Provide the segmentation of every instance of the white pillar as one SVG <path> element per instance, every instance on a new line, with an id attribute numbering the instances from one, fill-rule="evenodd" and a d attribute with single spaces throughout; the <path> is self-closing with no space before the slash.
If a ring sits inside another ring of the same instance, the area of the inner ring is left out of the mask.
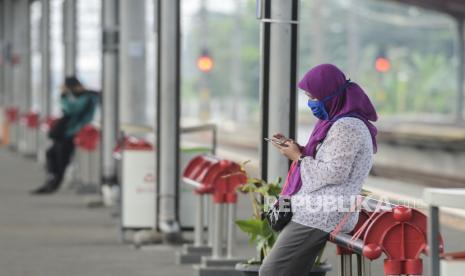
<path id="1" fill-rule="evenodd" d="M 279 132 L 290 138 L 296 139 L 296 108 L 297 100 L 296 95 L 297 69 L 298 41 L 298 26 L 299 0 L 293 0 L 283 1 L 279 0 L 262 1 L 261 12 L 261 74 L 260 78 L 261 114 L 262 131 L 261 138 L 261 164 L 262 178 L 274 182 L 279 176 L 284 182 L 289 166 L 289 161 L 284 157 L 270 144 L 263 139 Z"/>
<path id="2" fill-rule="evenodd" d="M 102 174 L 103 184 L 110 185 L 116 183 L 116 163 L 112 155 L 113 150 L 117 142 L 118 132 L 118 78 L 118 13 L 118 0 L 103 0 L 102 11 L 103 44 L 102 51 L 103 49 L 102 60 L 103 64 L 102 91 L 103 94 L 102 99 L 102 162 Z"/>
<path id="3" fill-rule="evenodd" d="M 14 28 L 12 52 L 18 57 L 17 62 L 13 67 L 13 95 L 12 99 L 15 106 L 19 107 L 20 114 L 27 112 L 30 108 L 31 95 L 30 90 L 30 51 L 29 4 L 29 0 L 20 0 L 14 2 L 14 15 L 13 19 L 14 21 L 13 26 Z"/>
<path id="4" fill-rule="evenodd" d="M 123 123 L 142 125 L 147 123 L 146 108 L 146 75 L 145 24 L 145 0 L 133 0 L 129 1 L 120 1 L 119 13 L 120 17 L 120 33 L 119 31 L 120 42 L 119 59 L 120 57 L 119 70 L 119 82 L 120 96 L 119 101 L 120 122 Z"/>
<path id="5" fill-rule="evenodd" d="M 5 40 L 4 23 L 3 16 L 4 18 L 5 7 L 4 0 L 0 0 L 0 18 L 1 16 L 0 23 L 0 75 L 0 107 L 3 107 L 4 89 L 4 84 L 5 52 Z M 1 113 L 0 117 L 2 117 Z"/>
<path id="6" fill-rule="evenodd" d="M 3 56 L 4 58 L 4 78 L 2 100 L 2 104 L 5 106 L 11 106 L 13 103 L 12 96 L 13 98 L 13 66 L 11 62 L 13 45 L 13 21 L 12 23 L 13 15 L 13 4 L 12 0 L 3 0 L 3 12 L 1 20 L 3 20 L 4 34 L 3 50 L 4 52 Z"/>
<path id="7" fill-rule="evenodd" d="M 50 0 L 41 0 L 42 7 L 41 24 L 41 85 L 41 114 L 44 118 L 51 115 L 51 96 L 52 92 L 51 88 L 50 59 Z"/>
<path id="8" fill-rule="evenodd" d="M 179 237 L 180 229 L 178 219 L 179 194 L 178 190 L 179 172 L 179 163 L 180 95 L 180 0 L 158 0 L 157 8 L 159 25 L 157 27 L 158 33 L 157 84 L 157 126 L 156 130 L 157 140 L 157 176 L 159 206 L 157 225 L 161 232 L 171 237 Z"/>
<path id="9" fill-rule="evenodd" d="M 63 5 L 63 28 L 64 50 L 64 66 L 65 76 L 69 76 L 76 75 L 76 66 L 77 32 L 76 27 L 77 17 L 76 0 L 64 0 Z"/>

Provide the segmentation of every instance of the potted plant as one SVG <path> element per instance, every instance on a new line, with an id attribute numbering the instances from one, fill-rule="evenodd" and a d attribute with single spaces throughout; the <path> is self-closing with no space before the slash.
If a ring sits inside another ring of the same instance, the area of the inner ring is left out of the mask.
<path id="1" fill-rule="evenodd" d="M 238 188 L 240 192 L 247 194 L 251 202 L 253 213 L 251 218 L 247 220 L 237 220 L 236 224 L 241 230 L 249 235 L 249 242 L 256 245 L 257 252 L 257 256 L 253 258 L 246 263 L 239 263 L 236 265 L 236 269 L 242 272 L 244 276 L 253 276 L 258 275 L 260 266 L 265 256 L 267 256 L 274 244 L 279 233 L 276 232 L 271 229 L 264 215 L 264 211 L 266 207 L 262 199 L 271 197 L 276 198 L 281 193 L 280 180 L 279 178 L 276 182 L 271 182 L 269 183 L 263 180 L 255 178 L 248 178 L 247 184 L 243 185 Z M 318 256 L 315 262 L 315 264 L 309 276 L 322 276 L 326 275 L 326 272 L 331 270 L 331 266 L 321 260 L 324 249 L 323 249 Z"/>

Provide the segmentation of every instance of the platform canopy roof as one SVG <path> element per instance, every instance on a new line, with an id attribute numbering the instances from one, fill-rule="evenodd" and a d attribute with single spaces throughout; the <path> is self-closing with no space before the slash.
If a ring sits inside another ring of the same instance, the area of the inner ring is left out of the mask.
<path id="1" fill-rule="evenodd" d="M 465 18 L 465 0 L 390 0 L 388 1 L 402 3 L 412 5 L 423 8 L 449 14 L 455 17 Z"/>

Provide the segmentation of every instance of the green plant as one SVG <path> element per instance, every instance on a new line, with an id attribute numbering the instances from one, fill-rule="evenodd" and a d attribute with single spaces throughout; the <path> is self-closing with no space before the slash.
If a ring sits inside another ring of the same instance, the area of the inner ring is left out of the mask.
<path id="1" fill-rule="evenodd" d="M 274 182 L 267 182 L 261 179 L 255 178 L 248 178 L 247 184 L 239 187 L 239 191 L 248 195 L 251 203 L 253 211 L 252 218 L 245 220 L 237 220 L 236 223 L 241 230 L 249 235 L 249 242 L 256 245 L 257 252 L 258 256 L 248 261 L 249 264 L 261 264 L 264 257 L 268 255 L 274 244 L 279 234 L 271 229 L 264 215 L 264 211 L 269 207 L 263 202 L 263 198 L 277 198 L 281 192 L 280 179 Z M 322 256 L 325 248 L 323 248 L 316 259 L 314 264 L 319 265 L 323 263 Z"/>
<path id="2" fill-rule="evenodd" d="M 251 202 L 253 211 L 252 218 L 245 220 L 237 220 L 236 223 L 238 227 L 250 237 L 249 242 L 256 245 L 258 256 L 249 261 L 249 263 L 261 263 L 263 259 L 270 251 L 276 240 L 278 233 L 277 233 L 271 229 L 263 214 L 263 211 L 266 207 L 263 202 L 263 197 L 276 197 L 281 193 L 280 180 L 279 178 L 276 182 L 271 182 L 269 183 L 263 180 L 256 178 L 248 178 L 247 184 L 243 185 L 238 188 L 240 192 L 247 194 Z"/>

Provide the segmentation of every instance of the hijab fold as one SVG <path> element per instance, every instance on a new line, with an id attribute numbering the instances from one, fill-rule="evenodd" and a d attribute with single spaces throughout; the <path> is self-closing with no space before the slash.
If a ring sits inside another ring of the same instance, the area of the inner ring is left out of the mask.
<path id="1" fill-rule="evenodd" d="M 376 141 L 377 129 L 371 122 L 376 122 L 378 117 L 374 107 L 369 98 L 359 85 L 351 81 L 349 82 L 343 72 L 337 66 L 330 64 L 321 64 L 308 71 L 299 83 L 298 87 L 312 95 L 316 99 L 321 100 L 333 95 L 345 87 L 345 92 L 340 93 L 324 102 L 327 111 L 329 115 L 329 120 L 319 120 L 316 124 L 302 153 L 303 155 L 315 157 L 318 144 L 323 141 L 334 122 L 343 117 L 354 117 L 363 121 L 371 134 L 374 152 L 378 151 Z M 293 162 L 286 179 L 281 195 L 289 196 L 298 192 L 302 184 L 300 173 L 300 168 L 297 164 L 297 162 Z"/>

